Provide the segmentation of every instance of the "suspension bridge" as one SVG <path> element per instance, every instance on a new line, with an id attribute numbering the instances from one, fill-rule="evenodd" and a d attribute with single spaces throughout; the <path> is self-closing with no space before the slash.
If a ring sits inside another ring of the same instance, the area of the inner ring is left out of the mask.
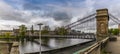
<path id="1" fill-rule="evenodd" d="M 106 49 L 113 47 L 108 45 L 108 43 L 111 44 L 109 40 L 110 38 L 110 34 L 109 36 L 108 30 L 109 28 L 116 25 L 120 25 L 120 20 L 111 13 L 109 13 L 108 9 L 100 9 L 96 10 L 96 13 L 93 13 L 85 17 L 81 18 L 78 20 L 72 23 L 65 26 L 63 27 L 66 29 L 70 32 L 70 31 L 74 29 L 74 30 L 78 30 L 86 32 L 83 34 L 87 34 L 82 36 L 91 36 L 89 33 L 93 33 L 95 37 L 93 37 L 97 39 L 95 43 L 90 46 L 85 48 L 86 49 L 80 50 L 73 54 L 102 54 L 102 51 L 104 51 L 104 53 L 108 53 L 113 52 L 113 53 L 114 54 L 114 52 L 116 52 L 116 51 L 114 51 L 105 50 L 106 48 L 106 47 L 108 48 Z M 56 38 L 54 37 L 58 38 L 62 37 L 64 38 L 69 37 L 73 38 L 75 37 L 73 34 L 74 37 L 71 36 L 73 35 L 64 36 L 56 36 L 58 35 L 52 37 Z M 114 50 L 119 48 L 112 48 L 114 49 Z M 45 36 L 46 37 L 49 37 L 50 39 L 50 36 Z M 118 52 L 117 53 L 120 54 L 120 52 L 117 51 Z M 81 36 L 83 35 L 79 35 L 79 37 Z M 45 37 L 43 35 L 42 37 Z M 119 45 L 118 42 L 117 44 Z M 115 45 L 113 46 L 114 47 L 115 47 Z M 77 35 L 76 37 L 78 37 Z M 86 37 L 88 38 L 90 37 Z M 108 47 L 106 46 L 108 46 L 110 47 Z M 63 54 L 65 54 L 64 52 Z"/>
<path id="2" fill-rule="evenodd" d="M 89 38 L 87 39 L 92 38 L 96 38 L 96 36 L 107 36 L 108 34 L 108 30 L 111 26 L 118 25 L 120 24 L 120 22 L 119 24 L 120 20 L 110 13 L 109 14 L 107 9 L 102 9 L 102 10 L 101 12 L 101 8 L 100 10 L 97 10 L 97 13 L 93 13 L 85 17 L 81 18 L 78 20 L 63 27 L 68 30 L 69 34 L 71 31 L 71 30 L 75 30 L 80 31 L 85 33 L 83 33 L 71 35 L 70 34 L 61 36 L 62 35 L 43 35 L 40 37 L 45 38 L 43 37 L 50 38 L 68 38 L 66 37 L 70 38 L 68 37 L 73 38 L 79 37 L 77 38 L 82 37 L 84 39 L 85 37 L 85 39 Z M 38 35 L 27 35 L 26 37 L 34 38 L 38 38 L 40 36 Z"/>
<path id="3" fill-rule="evenodd" d="M 94 40 L 94 43 L 93 41 L 89 41 L 85 43 L 79 44 L 78 44 L 71 46 L 58 49 L 47 51 L 42 52 L 42 54 L 64 54 L 69 53 L 67 54 L 72 54 L 72 52 L 74 52 L 73 54 L 100 54 L 104 53 L 111 54 L 120 54 L 120 52 L 117 50 L 120 49 L 120 48 L 116 46 L 120 46 L 119 41 L 120 43 L 120 39 L 118 36 L 117 39 L 118 39 L 117 42 L 110 42 L 110 35 L 108 31 L 108 29 L 112 26 L 116 25 L 120 25 L 120 23 L 118 22 L 120 22 L 119 18 L 115 17 L 112 13 L 109 13 L 108 9 L 99 9 L 95 11 L 97 12 L 96 13 L 92 13 L 89 15 L 85 17 L 81 18 L 78 20 L 63 27 L 69 31 L 67 32 L 71 32 L 71 30 L 83 31 L 84 33 L 73 35 L 62 35 L 64 36 L 58 35 L 43 35 L 40 37 L 45 38 L 76 38 L 87 39 L 96 39 L 96 41 Z M 25 36 L 25 38 L 37 38 L 41 36 L 38 35 L 36 36 Z M 83 46 L 87 44 L 86 43 L 90 43 L 90 45 L 85 46 Z M 82 46 L 85 48 L 82 49 L 78 49 Z M 38 53 L 40 52 L 35 52 Z"/>

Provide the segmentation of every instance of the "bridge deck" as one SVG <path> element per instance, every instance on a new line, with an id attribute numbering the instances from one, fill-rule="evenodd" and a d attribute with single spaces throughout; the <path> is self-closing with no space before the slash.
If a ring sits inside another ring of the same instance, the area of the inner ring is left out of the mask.
<path id="1" fill-rule="evenodd" d="M 107 51 L 105 52 L 109 52 L 111 54 L 120 54 L 120 37 L 117 37 L 117 41 L 113 41 L 109 42 L 108 43 L 105 50 Z"/>
<path id="2" fill-rule="evenodd" d="M 83 33 L 85 34 L 75 35 L 42 35 L 41 38 L 75 38 L 88 39 L 96 39 L 95 34 L 93 33 Z M 31 35 L 26 35 L 25 38 L 35 38 L 33 39 L 38 38 L 39 38 L 39 35 L 33 35 L 29 36 Z"/>

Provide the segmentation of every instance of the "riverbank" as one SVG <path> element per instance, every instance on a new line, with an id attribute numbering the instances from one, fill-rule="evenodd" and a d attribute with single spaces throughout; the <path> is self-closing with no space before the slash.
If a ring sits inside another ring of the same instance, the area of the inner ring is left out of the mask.
<path id="1" fill-rule="evenodd" d="M 0 36 L 0 39 L 9 38 L 18 38 L 15 36 Z"/>

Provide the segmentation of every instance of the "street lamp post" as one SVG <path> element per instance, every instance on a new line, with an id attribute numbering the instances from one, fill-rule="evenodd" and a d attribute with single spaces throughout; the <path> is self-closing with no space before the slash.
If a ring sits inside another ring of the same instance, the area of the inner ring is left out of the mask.
<path id="1" fill-rule="evenodd" d="M 41 26 L 44 24 L 40 23 L 36 25 L 40 26 L 39 27 L 39 37 L 40 43 L 39 41 L 40 45 L 40 54 L 41 54 Z"/>

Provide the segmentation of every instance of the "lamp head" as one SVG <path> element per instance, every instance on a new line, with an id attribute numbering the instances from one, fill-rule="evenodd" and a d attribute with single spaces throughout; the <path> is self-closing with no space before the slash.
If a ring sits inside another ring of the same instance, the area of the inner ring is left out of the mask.
<path id="1" fill-rule="evenodd" d="M 39 25 L 44 25 L 42 23 L 38 23 L 40 24 L 36 24 Z"/>

